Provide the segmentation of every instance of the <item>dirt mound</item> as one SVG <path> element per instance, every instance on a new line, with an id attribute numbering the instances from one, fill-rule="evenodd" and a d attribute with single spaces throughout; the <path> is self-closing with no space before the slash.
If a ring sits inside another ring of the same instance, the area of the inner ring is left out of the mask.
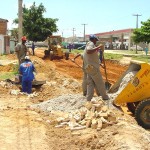
<path id="1" fill-rule="evenodd" d="M 7 64 L 9 65 L 4 65 L 0 66 L 0 70 L 2 70 L 0 72 L 13 72 L 15 69 L 15 65 L 13 64 Z"/>
<path id="2" fill-rule="evenodd" d="M 133 116 L 124 113 L 114 109 L 115 116 L 117 117 L 118 123 L 108 126 L 99 131 L 89 128 L 83 130 L 77 131 L 72 132 L 64 127 L 62 128 L 55 128 L 56 122 L 54 121 L 58 116 L 58 114 L 52 113 L 47 114 L 42 110 L 58 110 L 63 112 L 66 110 L 74 110 L 82 105 L 82 102 L 85 102 L 85 97 L 82 96 L 81 82 L 82 76 L 82 70 L 77 66 L 69 60 L 55 60 L 51 61 L 48 59 L 44 60 L 35 56 L 30 57 L 34 64 L 37 71 L 36 79 L 41 80 L 46 80 L 46 84 L 32 90 L 37 94 L 33 95 L 15 94 L 10 94 L 12 90 L 18 90 L 21 88 L 17 85 L 13 85 L 9 83 L 4 82 L 0 84 L 0 89 L 1 93 L 0 98 L 0 117 L 1 121 L 0 140 L 0 144 L 2 149 L 9 149 L 10 147 L 15 150 L 20 149 L 31 149 L 35 150 L 40 149 L 51 150 L 49 149 L 56 150 L 62 149 L 69 150 L 71 149 L 76 150 L 89 150 L 93 149 L 110 150 L 115 150 L 119 149 L 124 150 L 148 150 L 150 146 L 150 133 L 144 129 L 138 126 Z M 120 65 L 119 63 L 110 61 L 106 61 L 106 63 L 108 74 L 108 78 L 111 83 L 115 83 L 122 73 L 126 70 L 127 66 Z M 32 110 L 31 107 L 34 103 L 38 108 L 42 107 L 43 109 Z M 6 59 L 11 59 L 16 58 L 15 55 L 8 55 Z M 76 62 L 80 65 L 82 65 L 82 60 L 78 59 Z M 105 80 L 104 71 L 101 67 L 101 70 Z M 6 72 L 12 69 L 6 69 Z M 0 71 L 5 70 L 3 67 Z"/>

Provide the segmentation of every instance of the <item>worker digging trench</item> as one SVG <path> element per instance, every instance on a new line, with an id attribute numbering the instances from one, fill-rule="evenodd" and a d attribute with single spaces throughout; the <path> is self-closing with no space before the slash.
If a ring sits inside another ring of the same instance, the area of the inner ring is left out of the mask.
<path id="1" fill-rule="evenodd" d="M 138 125 L 133 116 L 129 116 L 130 112 L 124 113 L 115 109 L 114 109 L 97 97 L 94 97 L 90 105 L 86 105 L 86 100 L 84 96 L 82 96 L 81 82 L 82 72 L 77 66 L 70 61 L 64 60 L 55 60 L 52 62 L 47 59 L 43 60 L 35 56 L 31 56 L 31 60 L 35 61 L 35 67 L 37 70 L 37 74 L 36 78 L 42 80 L 46 80 L 46 84 L 43 84 L 40 89 L 33 89 L 34 94 L 28 95 L 23 95 L 19 90 L 17 86 L 3 81 L 0 82 L 0 89 L 1 93 L 0 98 L 0 120 L 1 118 L 0 144 L 2 149 L 9 149 L 10 145 L 12 149 L 53 149 L 63 149 L 67 150 L 74 149 L 105 149 L 109 150 L 116 149 L 122 149 L 126 150 L 133 149 L 142 150 L 149 149 L 150 145 L 150 135 L 148 131 Z M 121 65 L 115 62 L 106 61 L 108 73 L 108 79 L 112 78 L 111 83 L 114 84 L 128 67 L 128 66 Z M 3 73 L 12 71 L 13 65 L 6 65 L 0 66 L 0 72 Z M 15 55 L 10 55 L 5 58 L 11 60 L 15 59 Z M 110 95 L 112 99 L 116 97 L 118 90 L 115 93 Z M 82 65 L 82 60 L 78 59 L 76 63 Z M 104 77 L 104 71 L 102 68 L 102 73 Z"/>

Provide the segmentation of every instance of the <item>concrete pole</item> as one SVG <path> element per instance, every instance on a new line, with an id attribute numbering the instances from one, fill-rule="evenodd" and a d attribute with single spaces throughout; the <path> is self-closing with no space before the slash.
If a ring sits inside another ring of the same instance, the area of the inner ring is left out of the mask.
<path id="1" fill-rule="evenodd" d="M 132 15 L 137 17 L 136 20 L 136 28 L 138 28 L 138 17 L 142 15 L 136 14 Z M 136 55 L 137 53 L 137 43 L 136 45 Z"/>
<path id="2" fill-rule="evenodd" d="M 131 33 L 129 33 L 129 39 L 128 46 L 128 50 L 130 50 L 131 44 Z"/>
<path id="3" fill-rule="evenodd" d="M 23 11 L 22 6 L 23 0 L 18 0 L 18 22 L 19 20 L 18 25 L 18 41 L 21 42 L 21 38 L 23 34 L 22 29 L 22 24 L 23 20 L 22 13 Z"/>
<path id="4" fill-rule="evenodd" d="M 72 31 L 73 31 L 73 43 L 75 39 L 74 38 L 75 38 L 74 35 L 75 28 L 74 27 Z"/>
<path id="5" fill-rule="evenodd" d="M 83 40 L 85 43 L 85 25 L 88 25 L 86 24 L 81 24 L 84 25 L 84 29 L 83 36 Z"/>

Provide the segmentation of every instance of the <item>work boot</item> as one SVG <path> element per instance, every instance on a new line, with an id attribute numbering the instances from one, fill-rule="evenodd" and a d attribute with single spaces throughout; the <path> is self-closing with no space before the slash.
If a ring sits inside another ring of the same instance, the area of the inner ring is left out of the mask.
<path id="1" fill-rule="evenodd" d="M 87 94 L 87 92 L 83 92 L 83 96 L 86 96 Z"/>
<path id="2" fill-rule="evenodd" d="M 109 100 L 109 96 L 107 95 L 101 99 L 105 100 L 103 101 L 105 101 Z"/>

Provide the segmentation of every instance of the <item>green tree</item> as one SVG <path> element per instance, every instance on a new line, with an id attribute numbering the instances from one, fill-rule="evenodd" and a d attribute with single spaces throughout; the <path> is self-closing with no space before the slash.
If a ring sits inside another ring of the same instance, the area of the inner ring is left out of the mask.
<path id="1" fill-rule="evenodd" d="M 18 38 L 18 28 L 15 28 L 9 31 L 11 31 L 11 36 L 17 40 Z"/>
<path id="2" fill-rule="evenodd" d="M 142 25 L 141 28 L 135 29 L 133 33 L 133 37 L 132 37 L 134 42 L 137 43 L 141 42 L 150 43 L 150 19 L 149 19 L 145 22 L 141 22 Z"/>
<path id="3" fill-rule="evenodd" d="M 57 32 L 58 31 L 56 23 L 58 20 L 59 19 L 45 18 L 43 17 L 43 13 L 47 12 L 46 11 L 46 10 L 42 3 L 38 6 L 35 5 L 35 1 L 32 6 L 30 8 L 26 8 L 26 7 L 24 4 L 23 11 L 23 34 L 26 35 L 29 40 L 34 41 L 44 41 L 48 36 L 53 34 L 53 32 Z M 13 22 L 17 24 L 18 23 L 18 19 L 15 19 Z"/>

